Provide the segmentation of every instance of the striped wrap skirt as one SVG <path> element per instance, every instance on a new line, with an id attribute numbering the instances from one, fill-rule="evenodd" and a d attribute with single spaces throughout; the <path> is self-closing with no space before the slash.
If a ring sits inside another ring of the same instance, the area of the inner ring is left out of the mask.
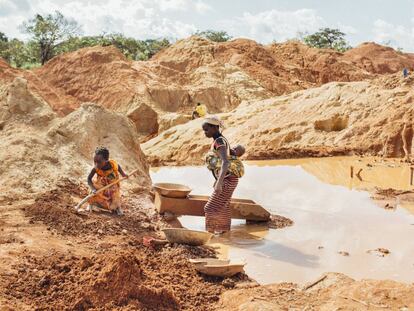
<path id="1" fill-rule="evenodd" d="M 232 195 L 238 183 L 238 178 L 233 175 L 229 175 L 224 179 L 222 191 L 218 193 L 214 190 L 213 194 L 212 194 L 204 208 L 206 221 L 206 231 L 214 233 L 215 232 L 225 232 L 230 231 L 231 223 L 231 218 L 230 203 Z"/>

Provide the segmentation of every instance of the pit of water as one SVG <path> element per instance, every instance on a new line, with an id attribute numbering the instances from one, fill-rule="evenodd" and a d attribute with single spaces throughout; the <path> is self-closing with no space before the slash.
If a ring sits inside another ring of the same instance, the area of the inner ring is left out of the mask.
<path id="1" fill-rule="evenodd" d="M 243 220 L 232 220 L 232 232 L 226 237 L 213 238 L 211 243 L 219 247 L 221 258 L 244 259 L 247 263 L 245 269 L 248 275 L 263 284 L 285 281 L 289 282 L 304 283 L 314 280 L 325 272 L 341 272 L 355 278 L 390 279 L 410 283 L 414 281 L 414 209 L 411 205 L 399 206 L 392 210 L 382 208 L 370 198 L 370 193 L 375 187 L 383 189 L 392 188 L 402 190 L 414 189 L 410 184 L 410 168 L 395 161 L 384 162 L 378 159 L 338 158 L 263 161 L 246 163 L 246 174 L 240 181 L 233 197 L 253 199 L 274 214 L 278 214 L 294 220 L 293 226 L 280 229 L 270 229 L 261 225 L 247 225 Z M 153 182 L 169 182 L 185 184 L 193 189 L 192 194 L 211 194 L 214 180 L 210 172 L 205 167 L 166 167 L 152 170 L 151 175 Z M 204 230 L 204 217 L 181 216 L 179 219 L 183 226 L 191 229 Z M 367 252 L 379 248 L 389 249 L 390 254 L 382 256 L 377 252 Z M 350 166 L 354 167 L 354 178 L 350 177 Z M 347 252 L 350 256 L 346 256 L 338 252 Z M 355 176 L 359 172 L 359 177 Z"/>

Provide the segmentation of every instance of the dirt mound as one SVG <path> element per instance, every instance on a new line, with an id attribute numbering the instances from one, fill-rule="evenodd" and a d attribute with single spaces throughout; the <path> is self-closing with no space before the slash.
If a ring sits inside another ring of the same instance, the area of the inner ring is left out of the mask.
<path id="1" fill-rule="evenodd" d="M 285 67 L 285 74 L 293 75 L 296 79 L 310 83 L 314 86 L 333 81 L 357 81 L 370 77 L 367 73 L 360 70 L 354 65 L 341 60 L 342 54 L 333 50 L 312 48 L 298 41 L 289 41 L 285 43 L 275 43 L 268 46 L 268 50 L 281 66 Z"/>
<path id="2" fill-rule="evenodd" d="M 151 107 L 144 103 L 142 103 L 137 105 L 126 114 L 134 123 L 136 127 L 138 132 L 144 135 L 147 134 L 151 135 L 158 133 L 159 125 L 158 114 Z"/>
<path id="3" fill-rule="evenodd" d="M 166 130 L 174 126 L 186 123 L 191 120 L 191 116 L 177 113 L 167 113 L 159 117 L 159 132 L 165 131 Z"/>
<path id="4" fill-rule="evenodd" d="M 48 136 L 56 143 L 77 153 L 89 162 L 96 147 L 103 145 L 108 147 L 111 153 L 111 157 L 121 164 L 123 168 L 127 172 L 138 168 L 137 180 L 141 186 L 148 186 L 149 181 L 148 168 L 145 158 L 141 151 L 137 133 L 132 122 L 122 115 L 105 109 L 100 106 L 92 104 L 83 104 L 80 108 L 65 117 L 60 119 L 52 126 L 48 132 Z"/>
<path id="5" fill-rule="evenodd" d="M 395 73 L 400 71 L 404 68 L 414 70 L 414 53 L 405 53 L 394 50 L 393 48 L 380 45 L 373 42 L 366 42 L 344 53 L 343 59 L 356 63 L 360 67 L 371 73 L 382 74 Z"/>
<path id="6" fill-rule="evenodd" d="M 319 88 L 310 89 L 262 101 L 244 103 L 230 113 L 221 115 L 226 127 L 224 134 L 232 144 L 241 143 L 247 147 L 246 159 L 264 159 L 347 154 L 363 154 L 383 155 L 389 157 L 404 157 L 403 138 L 410 143 L 410 133 L 409 129 L 412 124 L 410 120 L 414 95 L 413 88 L 414 82 L 409 83 L 401 77 L 397 79 L 397 75 L 389 77 L 392 81 L 399 79 L 400 83 L 396 88 L 386 89 L 377 81 L 329 83 Z M 203 136 L 200 119 L 171 128 L 144 144 L 143 148 L 150 161 L 155 164 L 200 164 L 204 153 L 209 147 L 210 141 Z"/>
<path id="7" fill-rule="evenodd" d="M 20 70 L 14 68 L 9 65 L 4 59 L 0 57 L 0 81 L 2 81 L 2 83 L 9 83 L 13 81 L 15 77 L 19 76 L 20 72 Z"/>
<path id="8" fill-rule="evenodd" d="M 343 54 L 332 50 L 311 48 L 299 42 L 293 41 L 265 46 L 251 40 L 239 39 L 221 43 L 217 43 L 195 36 L 180 40 L 148 61 L 138 62 L 127 60 L 121 52 L 114 47 L 90 47 L 57 56 L 40 68 L 30 71 L 13 69 L 0 59 L 1 81 L 10 82 L 15 76 L 21 76 L 26 79 L 31 90 L 42 97 L 59 115 L 66 115 L 85 102 L 93 102 L 110 109 L 129 115 L 143 136 L 153 134 L 158 130 L 157 119 L 167 112 L 189 114 L 197 102 L 204 102 L 212 113 L 225 112 L 235 108 L 243 101 L 259 100 L 316 86 L 333 81 L 360 81 L 380 74 L 398 72 L 404 67 L 414 68 L 414 56 L 372 43 L 364 44 Z M 137 108 L 140 112 L 144 107 L 150 121 L 143 123 L 143 119 L 137 117 Z"/>
<path id="9" fill-rule="evenodd" d="M 113 108 L 130 102 L 134 94 L 134 88 L 133 83 L 140 78 L 137 71 L 131 69 L 131 62 L 127 60 L 121 52 L 113 46 L 107 47 L 94 47 L 81 49 L 71 53 L 65 53 L 54 58 L 41 67 L 33 71 L 35 75 L 39 77 L 48 84 L 52 85 L 63 93 L 73 98 L 76 103 L 75 108 L 83 102 L 95 102 L 107 108 Z M 58 106 L 65 106 L 66 102 L 61 102 Z"/>
<path id="10" fill-rule="evenodd" d="M 299 42 L 294 41 L 283 43 L 277 43 L 267 46 L 263 46 L 251 40 L 243 39 L 239 39 L 224 43 L 218 45 L 215 51 L 215 56 L 223 63 L 229 63 L 240 67 L 263 86 L 275 95 L 279 95 L 320 85 L 332 81 L 359 81 L 371 77 L 368 73 L 362 70 L 355 65 L 341 60 L 342 54 L 331 50 L 326 50 L 311 48 Z"/>
<path id="11" fill-rule="evenodd" d="M 90 47 L 57 56 L 43 66 L 32 71 L 16 70 L 0 61 L 0 68 L 4 68 L 1 78 L 7 82 L 17 75 L 22 76 L 26 79 L 31 90 L 42 97 L 59 115 L 65 115 L 71 112 L 85 102 L 92 102 L 127 115 L 133 120 L 142 137 L 158 133 L 159 124 L 164 123 L 161 128 L 165 130 L 169 123 L 163 122 L 163 115 L 167 113 L 189 114 L 197 102 L 203 102 L 212 113 L 231 111 L 244 101 L 260 100 L 283 94 L 318 86 L 331 81 L 359 81 L 373 77 L 378 73 L 387 73 L 399 71 L 404 66 L 412 67 L 412 55 L 397 52 L 391 49 L 377 45 L 367 44 L 351 50 L 344 54 L 329 50 L 311 48 L 299 42 L 292 41 L 265 46 L 248 39 L 238 39 L 222 43 L 214 42 L 195 36 L 177 42 L 160 52 L 148 61 L 131 61 L 125 58 L 121 52 L 114 47 Z"/>
<path id="12" fill-rule="evenodd" d="M 265 90 L 257 83 L 236 68 L 229 66 L 224 67 L 218 63 L 203 66 L 197 58 L 193 58 L 194 62 L 187 72 L 179 71 L 181 64 L 181 57 L 192 59 L 188 54 L 180 55 L 179 42 L 177 48 L 172 50 L 175 57 L 169 61 L 155 59 L 147 62 L 132 62 L 128 60 L 114 47 L 102 47 L 84 48 L 72 53 L 67 53 L 54 58 L 42 67 L 33 71 L 33 75 L 40 78 L 47 86 L 51 86 L 70 100 L 57 101 L 53 100 L 48 102 L 58 114 L 71 112 L 85 102 L 93 102 L 127 115 L 132 119 L 141 135 L 150 135 L 158 132 L 158 116 L 168 112 L 190 113 L 197 102 L 202 101 L 213 111 L 220 111 L 231 109 L 237 106 L 242 100 L 267 98 L 271 94 Z"/>
<path id="13" fill-rule="evenodd" d="M 91 307 L 112 305 L 117 306 L 128 305 L 130 301 L 138 307 L 142 307 L 149 309 L 178 310 L 178 302 L 172 292 L 165 288 L 159 289 L 142 286 L 144 276 L 140 264 L 139 258 L 131 253 L 125 253 L 112 258 L 101 260 L 99 269 L 97 275 L 85 276 L 83 283 L 84 292 L 80 294 L 81 298 L 74 304 L 74 309 L 87 309 Z"/>
<path id="14" fill-rule="evenodd" d="M 0 120 L 5 126 L 6 122 L 11 123 L 18 119 L 22 120 L 23 119 L 27 122 L 31 122 L 32 124 L 40 127 L 49 123 L 50 120 L 56 117 L 47 103 L 40 97 L 29 90 L 27 80 L 21 77 L 17 77 L 6 88 L 4 85 L 4 90 L 0 100 L 1 105 L 0 108 Z"/>
<path id="15" fill-rule="evenodd" d="M 0 90 L 6 87 L 13 82 L 16 78 L 20 78 L 26 80 L 27 88 L 35 95 L 42 98 L 46 102 L 59 114 L 62 115 L 69 113 L 76 107 L 74 99 L 58 89 L 48 84 L 31 71 L 13 68 L 7 62 L 0 58 Z"/>
<path id="16" fill-rule="evenodd" d="M 80 183 L 76 183 L 70 180 L 61 180 L 56 188 L 37 196 L 34 203 L 29 205 L 24 208 L 25 215 L 31 219 L 31 222 L 40 222 L 46 225 L 47 229 L 55 232 L 60 235 L 83 236 L 92 234 L 102 237 L 108 235 L 131 233 L 138 236 L 146 232 L 153 231 L 159 229 L 156 224 L 161 220 L 155 213 L 152 217 L 149 217 L 142 205 L 146 203 L 150 205 L 150 198 L 130 194 L 128 199 L 124 198 L 122 206 L 126 217 L 117 217 L 113 215 L 104 213 L 97 214 L 93 213 L 81 214 L 75 212 L 74 208 L 78 202 L 88 194 L 88 188 Z"/>
<path id="17" fill-rule="evenodd" d="M 130 309 L 147 310 L 212 310 L 225 288 L 225 283 L 222 278 L 203 277 L 197 273 L 192 264 L 188 262 L 189 258 L 212 256 L 205 248 L 182 246 L 165 248 L 161 250 L 149 249 L 140 245 L 135 246 L 123 246 L 123 251 L 119 248 L 89 257 L 84 257 L 68 254 L 53 253 L 46 257 L 27 256 L 25 262 L 15 267 L 19 273 L 11 276 L 4 288 L 0 286 L 0 291 L 12 301 L 17 298 L 22 300 L 29 306 L 35 306 L 41 309 L 59 309 L 82 310 L 93 309 L 112 310 L 126 307 Z M 244 275 L 237 275 L 230 280 L 234 283 L 248 279 Z"/>
<path id="18" fill-rule="evenodd" d="M 150 183 L 147 163 L 140 149 L 139 143 L 134 126 L 126 117 L 110 112 L 99 106 L 85 104 L 78 110 L 62 119 L 58 117 L 44 100 L 30 90 L 26 81 L 18 76 L 10 85 L 6 86 L 0 94 L 0 170 L 4 172 L 2 180 L 3 189 L 1 196 L 10 196 L 34 193 L 52 189 L 62 177 L 71 177 L 80 180 L 86 180 L 86 176 L 91 167 L 91 156 L 96 146 L 105 145 L 111 150 L 111 156 L 116 160 L 128 171 L 136 168 L 140 169 L 135 180 L 134 188 L 147 188 Z M 108 128 L 112 123 L 117 125 Z"/>
<path id="19" fill-rule="evenodd" d="M 342 274 L 336 273 L 327 273 L 314 282 L 303 287 L 290 283 L 285 283 L 275 284 L 247 289 L 243 289 L 231 291 L 224 293 L 219 305 L 219 310 L 283 310 L 291 308 L 300 309 L 308 308 L 322 311 L 343 309 L 344 310 L 409 310 L 414 307 L 414 297 L 412 294 L 414 290 L 414 285 L 403 284 L 394 281 L 364 280 L 356 281 Z"/>
<path id="20" fill-rule="evenodd" d="M 104 304 L 104 305 L 113 301 L 116 304 L 124 304 L 130 298 L 135 299 L 139 297 L 138 293 L 140 285 L 142 281 L 142 271 L 140 267 L 139 259 L 131 254 L 124 254 L 109 259 L 93 279 L 89 280 L 87 288 L 88 292 L 84 293 L 84 303 L 88 303 L 91 302 L 93 306 L 98 302 Z"/>
<path id="21" fill-rule="evenodd" d="M 199 38 L 178 41 L 175 45 L 151 60 L 146 62 L 129 62 L 115 47 L 100 47 L 84 48 L 72 53 L 67 53 L 54 58 L 42 67 L 35 70 L 34 74 L 76 101 L 78 106 L 83 102 L 94 102 L 102 105 L 107 108 L 127 113 L 144 103 L 159 112 L 167 111 L 171 112 L 184 111 L 189 112 L 198 101 L 204 101 L 212 110 L 221 111 L 225 107 L 233 108 L 244 99 L 263 98 L 270 94 L 238 69 L 231 66 L 223 67 L 223 65 L 214 61 L 212 53 L 207 54 L 215 43 Z M 59 105 L 63 107 L 67 104 L 63 102 Z"/>

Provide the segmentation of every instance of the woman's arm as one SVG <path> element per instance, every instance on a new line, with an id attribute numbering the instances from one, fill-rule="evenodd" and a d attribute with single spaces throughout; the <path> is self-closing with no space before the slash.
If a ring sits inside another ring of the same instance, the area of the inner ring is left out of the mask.
<path id="1" fill-rule="evenodd" d="M 227 173 L 230 163 L 228 159 L 227 152 L 227 148 L 224 144 L 217 149 L 217 150 L 220 157 L 222 161 L 222 165 L 221 167 L 219 176 L 215 184 L 214 188 L 217 192 L 221 192 L 222 190 L 224 179 Z"/>
<path id="2" fill-rule="evenodd" d="M 89 186 L 93 193 L 94 192 L 96 191 L 96 189 L 93 183 L 92 179 L 94 176 L 96 172 L 95 168 L 93 168 L 89 174 L 87 180 Z"/>

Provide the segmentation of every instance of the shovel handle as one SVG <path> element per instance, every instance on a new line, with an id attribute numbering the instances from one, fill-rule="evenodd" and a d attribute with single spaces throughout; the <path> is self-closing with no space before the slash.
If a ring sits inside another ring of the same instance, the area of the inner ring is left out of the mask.
<path id="1" fill-rule="evenodd" d="M 82 200 L 81 200 L 75 208 L 77 210 L 79 210 L 80 207 L 91 198 L 116 184 L 126 179 L 135 174 L 140 170 L 138 169 L 136 169 L 129 174 L 128 177 L 123 177 L 99 189 L 94 193 L 92 193 L 87 196 Z"/>

